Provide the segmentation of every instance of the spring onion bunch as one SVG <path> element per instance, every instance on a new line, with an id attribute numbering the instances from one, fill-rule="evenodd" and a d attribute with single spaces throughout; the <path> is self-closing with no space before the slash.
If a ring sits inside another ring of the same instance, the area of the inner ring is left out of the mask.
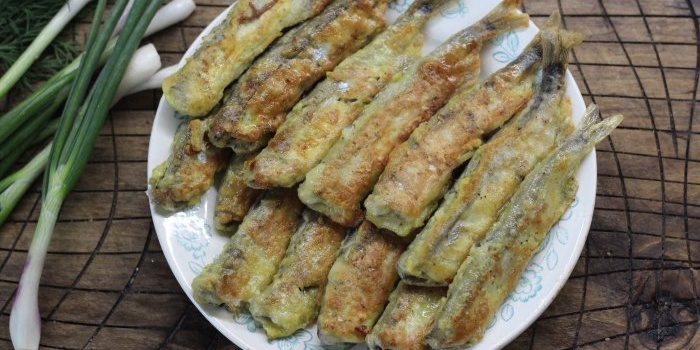
<path id="1" fill-rule="evenodd" d="M 38 287 L 48 246 L 61 206 L 87 164 L 90 154 L 128 64 L 144 34 L 148 25 L 160 6 L 161 1 L 135 0 L 122 31 L 115 44 L 119 49 L 109 57 L 90 89 L 90 84 L 94 72 L 98 69 L 101 59 L 120 16 L 127 4 L 127 0 L 117 0 L 104 24 L 99 24 L 105 9 L 106 0 L 99 0 L 87 41 L 86 48 L 70 90 L 49 155 L 42 191 L 42 202 L 40 214 L 17 290 L 10 318 L 10 335 L 15 349 L 38 349 L 41 323 L 38 307 Z"/>
<path id="2" fill-rule="evenodd" d="M 16 153 L 21 153 L 26 147 L 21 150 L 15 150 L 14 144 L 10 141 L 15 133 L 21 130 L 28 135 L 35 135 L 52 115 L 57 111 L 60 106 L 56 107 L 53 103 L 59 98 L 62 102 L 67 96 L 67 90 L 75 77 L 79 66 L 84 58 L 84 53 L 49 79 L 35 91 L 9 111 L 0 117 L 0 149 L 12 150 Z M 193 0 L 173 0 L 159 10 L 146 30 L 144 36 L 148 36 L 184 19 L 191 14 L 195 7 Z M 113 52 L 117 43 L 118 37 L 114 37 L 107 42 L 100 57 L 100 62 L 104 62 Z M 6 161 L 7 155 L 0 154 L 0 177 L 4 175 L 3 169 L 7 170 L 14 161 Z M 45 118 L 40 121 L 36 121 L 37 118 Z M 20 142 L 24 146 L 27 142 Z"/>
<path id="3" fill-rule="evenodd" d="M 19 126 L 16 131 L 4 133 L 5 138 L 0 137 L 0 225 L 5 221 L 34 181 L 42 174 L 48 159 L 48 151 L 40 151 L 34 159 L 13 174 L 5 177 L 16 161 L 27 149 L 43 142 L 53 134 L 57 127 L 57 119 L 53 119 L 68 95 L 68 87 L 77 74 L 77 68 L 84 57 L 81 56 L 47 82 L 36 92 L 7 114 L 0 117 L 0 135 L 8 123 Z M 127 70 L 126 76 L 115 100 L 124 95 L 134 93 L 142 90 L 160 87 L 163 79 L 172 72 L 174 67 L 168 67 L 154 74 L 155 50 L 151 45 L 149 50 L 142 48 L 137 51 L 132 60 L 133 64 Z M 194 10 L 196 6 L 192 0 L 173 0 L 161 8 L 156 14 L 147 29 L 145 35 L 157 32 L 187 18 Z M 113 51 L 117 38 L 111 38 L 100 59 L 103 62 Z M 123 26 L 127 16 L 123 15 L 116 27 Z"/>
<path id="4" fill-rule="evenodd" d="M 172 72 L 172 66 L 159 71 L 161 60 L 153 44 L 148 44 L 138 49 L 132 57 L 118 90 L 113 100 L 112 105 L 116 103 L 123 96 L 144 90 L 158 88 L 168 72 Z M 0 225 L 4 222 L 31 185 L 43 172 L 48 162 L 48 157 L 51 143 L 36 154 L 34 158 L 20 169 L 0 181 Z M 42 134 L 33 136 L 38 140 L 43 140 L 54 133 L 58 125 L 58 118 L 45 125 Z"/>
<path id="5" fill-rule="evenodd" d="M 27 91 L 32 84 L 47 78 L 73 60 L 77 54 L 78 46 L 67 38 L 57 38 L 67 23 L 73 19 L 90 0 L 70 0 L 66 1 L 46 0 L 21 1 L 16 0 L 2 0 L 0 4 L 1 11 L 0 16 L 0 72 L 4 72 L 0 78 L 0 98 L 4 97 L 16 84 L 21 91 Z"/>

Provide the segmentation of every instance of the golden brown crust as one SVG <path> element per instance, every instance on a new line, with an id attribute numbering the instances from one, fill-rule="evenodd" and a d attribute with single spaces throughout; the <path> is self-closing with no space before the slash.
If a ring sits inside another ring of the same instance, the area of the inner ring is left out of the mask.
<path id="1" fill-rule="evenodd" d="M 350 124 L 359 116 L 361 111 L 395 74 L 404 71 L 409 63 L 420 58 L 423 37 L 420 28 L 429 16 L 413 17 L 401 19 L 376 37 L 372 42 L 340 63 L 333 71 L 327 73 L 326 79 L 317 85 L 311 93 L 297 104 L 277 131 L 275 135 L 257 157 L 246 164 L 246 175 L 252 187 L 269 188 L 277 186 L 290 187 L 303 180 L 306 173 L 321 160 L 339 137 L 342 129 Z"/>
<path id="2" fill-rule="evenodd" d="M 284 29 L 315 15 L 327 5 L 330 0 L 239 0 L 223 22 L 203 38 L 201 47 L 185 63 L 176 73 L 164 80 L 163 87 L 164 95 L 171 106 L 180 113 L 194 117 L 204 116 L 222 99 L 224 88 L 237 78 L 270 43 L 282 34 Z"/>
<path id="3" fill-rule="evenodd" d="M 291 109 L 301 96 L 308 89 L 329 70 L 350 54 L 364 45 L 375 32 L 385 25 L 384 14 L 386 7 L 386 0 L 341 0 L 332 4 L 318 16 L 303 24 L 294 31 L 286 34 L 281 40 L 284 45 L 275 44 L 275 48 L 265 54 L 245 73 L 231 90 L 229 98 L 225 99 L 222 108 L 211 118 L 210 131 L 213 142 L 220 147 L 225 147 L 232 138 L 248 142 L 255 142 L 269 133 L 273 133 L 284 120 L 287 112 Z"/>
<path id="4" fill-rule="evenodd" d="M 393 150 L 388 163 L 365 203 L 367 218 L 379 227 L 391 230 L 402 236 L 406 236 L 414 229 L 420 227 L 429 216 L 446 190 L 453 170 L 465 162 L 482 143 L 482 137 L 496 129 L 525 106 L 533 94 L 535 75 L 535 68 L 539 67 L 542 51 L 537 39 L 521 56 L 505 68 L 495 73 L 477 87 L 462 86 L 444 107 L 412 133 L 408 140 Z"/>
<path id="5" fill-rule="evenodd" d="M 236 313 L 265 288 L 271 281 L 286 251 L 289 241 L 297 226 L 303 207 L 292 190 L 273 190 L 265 193 L 246 216 L 236 232 L 227 243 L 223 251 L 192 283 L 193 293 L 198 302 L 206 302 L 223 303 L 232 311 Z"/>
<path id="6" fill-rule="evenodd" d="M 396 288 L 391 294 L 389 302 L 380 318 L 366 339 L 369 349 L 398 350 L 426 350 L 429 348 L 423 342 L 424 337 L 429 333 L 442 301 L 447 293 L 447 288 L 413 286 L 400 281 Z"/>
<path id="7" fill-rule="evenodd" d="M 214 222 L 217 229 L 224 231 L 228 231 L 235 230 L 236 224 L 243 220 L 248 211 L 262 191 L 248 187 L 245 179 L 243 176 L 243 165 L 245 161 L 252 158 L 255 154 L 247 156 L 243 155 L 237 155 L 232 158 L 227 167 L 226 172 L 218 188 L 217 200 L 216 201 Z"/>
<path id="8" fill-rule="evenodd" d="M 458 32 L 418 63 L 403 76 L 385 88 L 363 111 L 361 115 L 347 130 L 322 161 L 307 174 L 305 182 L 299 186 L 299 198 L 309 207 L 323 213 L 342 225 L 353 227 L 364 218 L 361 205 L 384 168 L 394 147 L 405 141 L 416 127 L 435 113 L 461 84 L 475 84 L 478 78 L 482 43 L 500 33 L 529 24 L 527 15 L 513 11 L 514 1 L 508 1 L 495 9 L 483 19 L 473 25 Z"/>
<path id="9" fill-rule="evenodd" d="M 466 80 L 472 85 L 478 76 L 480 44 L 468 43 L 460 45 L 453 45 L 453 50 L 449 50 L 444 54 L 424 60 L 416 69 L 415 75 L 401 86 L 388 88 L 401 89 L 397 92 L 384 90 L 362 113 L 352 126 L 351 136 L 343 136 L 334 146 L 324 160 L 307 174 L 306 181 L 300 186 L 300 198 L 306 205 L 327 215 L 336 222 L 347 227 L 357 226 L 362 220 L 364 215 L 361 208 L 361 203 L 367 195 L 387 163 L 390 151 L 397 145 L 405 141 L 416 127 L 435 113 L 462 82 Z M 387 98 L 382 94 L 391 96 Z"/>
<path id="10" fill-rule="evenodd" d="M 393 184 L 418 184 L 422 182 L 437 183 L 444 183 L 446 178 L 450 177 L 450 171 L 460 164 L 459 159 L 463 157 L 465 149 L 474 149 L 481 144 L 479 136 L 494 129 L 514 111 L 521 109 L 527 102 L 532 94 L 528 93 L 513 99 L 502 99 L 495 110 L 489 110 L 489 105 L 492 101 L 489 92 L 485 90 L 481 90 L 467 100 L 461 99 L 453 105 L 453 113 L 459 110 L 470 110 L 469 114 L 460 119 L 454 114 L 440 115 L 441 120 L 434 122 L 443 124 L 450 131 L 449 138 L 435 137 L 429 137 L 435 129 L 429 127 L 434 124 L 422 124 L 426 127 L 418 128 L 411 139 L 397 148 L 392 155 L 389 172 L 384 173 L 387 178 L 392 178 Z M 392 203 L 401 211 L 409 215 L 419 215 L 422 208 L 421 203 L 416 202 L 413 198 L 426 196 L 421 191 L 427 190 L 425 186 L 407 186 L 400 190 L 393 188 L 386 188 L 387 193 L 382 193 L 383 197 L 392 199 Z M 501 90 L 498 85 L 503 85 L 496 81 L 493 90 Z M 380 192 L 384 188 L 375 186 L 375 191 Z M 412 171 L 399 171 L 408 168 Z"/>
<path id="11" fill-rule="evenodd" d="M 328 273 L 336 258 L 342 242 L 345 237 L 345 229 L 336 224 L 319 214 L 307 209 L 303 215 L 304 221 L 292 238 L 286 254 L 271 284 L 260 294 L 251 301 L 250 310 L 254 318 L 263 325 L 268 337 L 273 338 L 285 337 L 314 322 L 318 315 L 324 290 L 327 283 Z"/>
<path id="12" fill-rule="evenodd" d="M 368 222 L 364 222 L 347 240 L 342 246 L 340 255 L 333 265 L 329 274 L 320 314 L 318 319 L 319 337 L 325 344 L 354 343 L 362 342 L 380 315 L 398 278 L 395 264 L 406 243 L 389 232 L 380 230 Z"/>
<path id="13" fill-rule="evenodd" d="M 176 132 L 169 158 L 153 170 L 153 174 L 149 180 L 150 187 L 149 192 L 150 199 L 161 208 L 168 210 L 179 210 L 199 203 L 200 197 L 212 186 L 216 172 L 223 168 L 228 160 L 230 152 L 214 147 L 207 141 L 203 124 L 200 120 L 190 120 L 180 124 Z"/>

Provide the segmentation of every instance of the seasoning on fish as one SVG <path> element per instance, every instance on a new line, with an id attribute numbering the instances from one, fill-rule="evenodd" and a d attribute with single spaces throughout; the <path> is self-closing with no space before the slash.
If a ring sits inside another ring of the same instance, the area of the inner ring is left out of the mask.
<path id="1" fill-rule="evenodd" d="M 289 336 L 296 331 L 313 323 L 317 318 L 321 305 L 322 296 L 328 279 L 328 274 L 337 256 L 345 235 L 346 229 L 336 224 L 319 214 L 307 209 L 303 214 L 303 222 L 292 237 L 285 256 L 271 284 L 260 294 L 253 298 L 250 304 L 250 311 L 255 320 L 260 323 L 270 339 Z"/>
<path id="2" fill-rule="evenodd" d="M 197 204 L 204 193 L 212 186 L 216 172 L 223 168 L 229 159 L 229 152 L 212 146 L 206 139 L 204 127 L 201 120 L 189 120 L 181 123 L 176 130 L 171 148 L 171 153 L 166 161 L 155 167 L 149 180 L 149 194 L 150 200 L 161 208 L 170 211 L 180 210 Z"/>
<path id="3" fill-rule="evenodd" d="M 446 349 L 473 343 L 481 339 L 486 328 L 497 309 L 516 286 L 521 274 L 549 231 L 573 201 L 578 186 L 574 174 L 584 156 L 590 153 L 596 143 L 608 135 L 622 121 L 622 116 L 616 116 L 597 122 L 598 112 L 594 105 L 587 110 L 582 124 L 576 132 L 538 165 L 524 180 L 515 194 L 501 212 L 497 221 L 480 244 L 473 247 L 448 290 L 447 297 L 426 340 L 431 349 Z"/>
<path id="4" fill-rule="evenodd" d="M 255 155 L 248 156 L 242 155 L 235 155 L 231 159 L 227 167 L 218 189 L 214 215 L 214 224 L 216 229 L 226 232 L 235 232 L 239 223 L 241 222 L 256 199 L 262 191 L 248 187 L 243 176 L 243 165 L 246 160 L 251 158 Z"/>
<path id="5" fill-rule="evenodd" d="M 305 181 L 299 186 L 299 197 L 307 206 L 324 214 L 336 222 L 348 227 L 357 226 L 363 219 L 361 204 L 381 173 L 393 148 L 407 139 L 413 129 L 433 115 L 447 100 L 461 84 L 475 84 L 479 74 L 480 59 L 479 55 L 483 42 L 507 30 L 528 25 L 528 16 L 514 11 L 520 0 L 506 0 L 482 20 L 454 35 L 425 58 L 411 67 L 408 72 L 385 87 L 370 104 L 365 107 L 354 123 L 343 130 L 341 138 L 337 141 L 322 161 L 307 173 Z"/>
<path id="6" fill-rule="evenodd" d="M 554 30 L 556 42 L 551 42 L 544 31 L 542 43 L 544 50 L 542 79 L 530 104 L 506 125 L 483 146 L 479 148 L 467 167 L 447 194 L 438 209 L 402 256 L 398 264 L 399 272 L 408 283 L 426 285 L 448 285 L 467 256 L 472 245 L 479 241 L 496 220 L 500 209 L 517 189 L 523 178 L 573 130 L 570 101 L 565 96 L 565 78 L 570 49 L 583 39 L 579 34 Z M 564 38 L 560 43 L 560 35 Z"/>
<path id="7" fill-rule="evenodd" d="M 448 292 L 446 287 L 435 287 L 413 286 L 400 281 L 398 285 L 389 298 L 389 302 L 381 316 L 365 340 L 370 350 L 388 349 L 395 350 L 428 350 L 428 346 L 422 342 L 430 331 L 442 301 Z"/>
<path id="8" fill-rule="evenodd" d="M 358 117 L 361 111 L 390 80 L 396 74 L 404 71 L 411 63 L 420 59 L 423 42 L 422 27 L 436 11 L 450 0 L 416 0 L 395 22 L 364 47 L 344 60 L 321 82 L 287 114 L 286 118 L 266 147 L 252 160 L 246 163 L 245 174 L 250 186 L 261 188 L 282 187 L 290 187 L 303 180 L 306 173 L 319 162 L 340 136 L 341 131 Z"/>
<path id="9" fill-rule="evenodd" d="M 223 304 L 234 313 L 238 313 L 247 306 L 251 299 L 262 292 L 272 280 L 284 256 L 291 237 L 297 227 L 303 207 L 292 189 L 266 191 L 244 218 L 238 229 L 225 245 L 221 254 L 198 275 L 192 282 L 193 295 L 196 301 L 203 304 Z"/>
<path id="10" fill-rule="evenodd" d="M 318 320 L 318 337 L 325 344 L 332 345 L 363 342 L 381 313 L 398 278 L 395 265 L 398 257 L 405 248 L 406 244 L 402 239 L 387 231 L 378 229 L 366 220 L 346 240 L 342 245 L 339 256 L 330 270 Z"/>
<path id="11" fill-rule="evenodd" d="M 536 72 L 541 63 L 542 51 L 538 36 L 521 55 L 509 65 L 493 74 L 476 87 L 462 86 L 442 109 L 413 131 L 408 140 L 394 149 L 384 170 L 364 204 L 367 219 L 379 227 L 391 230 L 401 236 L 406 236 L 415 229 L 422 226 L 427 218 L 432 214 L 448 187 L 454 170 L 468 160 L 483 142 L 482 138 L 498 128 L 524 107 L 532 97 L 536 78 Z"/>
<path id="12" fill-rule="evenodd" d="M 296 103 L 304 92 L 346 57 L 366 44 L 374 34 L 384 27 L 387 0 L 336 0 L 317 16 L 304 23 L 294 30 L 287 33 L 252 65 L 248 71 L 227 91 L 221 108 L 209 117 L 209 135 L 213 143 L 220 147 L 229 146 L 233 139 L 245 142 L 253 143 L 274 132 L 283 121 L 287 113 Z"/>
<path id="13" fill-rule="evenodd" d="M 163 82 L 164 95 L 169 104 L 180 113 L 194 117 L 201 117 L 209 113 L 222 98 L 224 89 L 247 69 L 256 57 L 266 49 L 285 29 L 316 15 L 328 4 L 329 0 L 238 0 L 228 14 L 225 20 L 204 37 L 201 45 L 179 70 Z"/>

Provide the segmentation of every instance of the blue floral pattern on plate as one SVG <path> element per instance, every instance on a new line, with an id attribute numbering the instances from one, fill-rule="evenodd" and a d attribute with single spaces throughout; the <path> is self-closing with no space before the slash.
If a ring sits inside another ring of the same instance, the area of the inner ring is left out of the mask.
<path id="1" fill-rule="evenodd" d="M 464 3 L 463 1 L 459 1 L 456 5 L 447 9 L 440 11 L 441 16 L 448 19 L 453 18 L 464 17 L 468 12 L 468 7 Z"/>
<path id="2" fill-rule="evenodd" d="M 526 303 L 537 296 L 542 289 L 543 274 L 546 269 L 540 264 L 532 262 L 526 269 L 520 279 L 518 284 L 515 289 L 497 312 L 496 316 L 488 327 L 491 328 L 498 321 L 508 322 L 515 314 L 515 309 L 512 303 Z M 572 218 L 574 210 L 578 205 L 580 201 L 577 195 L 567 210 L 562 216 L 557 224 L 555 224 L 546 236 L 532 261 L 543 260 L 548 271 L 554 270 L 558 266 L 559 258 L 557 252 L 561 246 L 565 246 L 569 242 L 567 229 L 562 224 Z"/>
<path id="3" fill-rule="evenodd" d="M 506 63 L 511 61 L 517 57 L 520 51 L 519 49 L 520 41 L 518 35 L 514 31 L 510 31 L 503 35 L 499 36 L 492 41 L 492 45 L 495 45 L 501 49 L 492 54 L 493 59 L 498 62 L 502 63 Z"/>
<path id="4" fill-rule="evenodd" d="M 234 318 L 234 322 L 241 325 L 244 325 L 249 332 L 253 333 L 257 331 L 258 329 L 257 325 L 254 321 L 254 319 L 252 315 L 246 310 L 245 310 L 241 312 Z"/>
<path id="5" fill-rule="evenodd" d="M 206 264 L 205 259 L 207 255 L 205 250 L 208 246 L 212 236 L 211 225 L 205 222 L 196 214 L 200 209 L 200 204 L 186 211 L 174 214 L 176 220 L 172 220 L 173 230 L 175 241 L 177 245 L 183 248 L 191 255 L 191 259 L 187 263 L 189 268 L 195 275 L 199 274 Z"/>

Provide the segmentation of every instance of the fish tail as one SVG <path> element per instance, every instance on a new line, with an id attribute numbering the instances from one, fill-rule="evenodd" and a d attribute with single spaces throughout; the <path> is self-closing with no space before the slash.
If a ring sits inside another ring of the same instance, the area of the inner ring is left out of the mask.
<path id="1" fill-rule="evenodd" d="M 544 57 L 543 59 L 545 67 L 552 65 L 559 66 L 565 70 L 568 66 L 571 51 L 573 47 L 581 43 L 584 39 L 584 35 L 580 33 L 561 29 L 557 30 L 550 28 L 542 32 Z"/>
<path id="2" fill-rule="evenodd" d="M 540 90 L 544 97 L 550 94 L 559 94 L 563 91 L 565 79 L 564 79 L 570 58 L 570 53 L 573 47 L 583 41 L 583 35 L 579 33 L 561 29 L 550 28 L 542 32 L 541 31 L 543 56 L 542 63 L 543 70 L 542 79 L 540 83 Z"/>
<path id="3" fill-rule="evenodd" d="M 623 119 L 623 115 L 615 115 L 601 120 L 598 106 L 594 104 L 589 104 L 579 125 L 574 135 L 578 134 L 589 143 L 595 144 L 599 142 L 608 135 L 620 124 Z"/>
<path id="4" fill-rule="evenodd" d="M 548 32 L 551 37 L 558 31 L 560 31 L 561 17 L 558 11 L 553 13 L 542 27 L 542 31 L 538 32 L 528 45 L 517 58 L 510 63 L 511 66 L 517 66 L 522 73 L 526 72 L 539 67 L 543 56 L 543 32 Z"/>
<path id="5" fill-rule="evenodd" d="M 528 26 L 529 24 L 529 17 L 527 14 L 515 11 L 522 2 L 522 0 L 505 0 L 495 8 L 480 21 L 480 22 L 487 30 L 491 35 L 489 36 L 494 36 L 507 31 Z"/>
<path id="6" fill-rule="evenodd" d="M 548 18 L 545 22 L 542 27 L 542 31 L 555 30 L 559 28 L 561 24 L 561 16 L 559 11 L 554 11 Z"/>
<path id="7" fill-rule="evenodd" d="M 599 109 L 596 104 L 591 103 L 587 107 L 581 120 L 579 123 L 578 129 L 581 130 L 588 128 L 600 119 Z"/>
<path id="8" fill-rule="evenodd" d="M 548 161 L 543 162 L 543 167 L 547 169 L 560 169 L 568 172 L 572 172 L 577 168 L 581 161 L 595 146 L 598 143 L 607 136 L 620 124 L 623 119 L 623 115 L 616 115 L 601 120 L 598 107 L 594 104 L 590 104 L 587 108 L 582 119 L 573 134 L 562 143 Z"/>
<path id="9" fill-rule="evenodd" d="M 543 54 L 542 43 L 542 38 L 539 32 L 530 42 L 520 54 L 520 55 L 508 64 L 516 75 L 523 75 L 536 69 L 541 66 Z"/>
<path id="10" fill-rule="evenodd" d="M 526 52 L 535 48 L 539 46 L 541 50 L 542 42 L 542 37 L 544 32 L 549 33 L 548 36 L 553 37 L 560 29 L 561 21 L 561 17 L 559 11 L 553 12 L 542 26 L 541 29 L 531 41 L 527 47 L 522 52 Z"/>

